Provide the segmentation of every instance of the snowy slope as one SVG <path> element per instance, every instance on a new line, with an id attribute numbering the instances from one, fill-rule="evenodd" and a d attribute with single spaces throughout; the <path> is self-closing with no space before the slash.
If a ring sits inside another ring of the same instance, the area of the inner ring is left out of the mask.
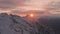
<path id="1" fill-rule="evenodd" d="M 59 16 L 57 15 L 52 15 L 50 16 L 45 16 L 40 18 L 39 21 L 40 23 L 50 27 L 51 28 L 55 31 L 55 34 L 60 34 L 60 14 Z"/>
<path id="2" fill-rule="evenodd" d="M 31 22 L 29 19 L 26 18 L 25 19 L 16 15 L 12 15 L 11 13 L 10 15 L 7 14 L 6 13 L 2 13 L 0 14 L 0 34 L 47 34 L 50 33 L 50 34 L 54 34 L 54 32 L 51 30 L 39 24 L 38 24 L 38 22 L 35 22 L 35 21 Z M 48 32 L 48 30 L 50 31 Z M 47 31 L 47 32 L 46 32 Z"/>

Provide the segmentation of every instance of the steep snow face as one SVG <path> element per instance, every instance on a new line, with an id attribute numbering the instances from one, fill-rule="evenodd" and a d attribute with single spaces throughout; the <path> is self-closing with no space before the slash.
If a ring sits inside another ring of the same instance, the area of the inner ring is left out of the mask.
<path id="1" fill-rule="evenodd" d="M 3 34 L 16 34 L 14 31 L 10 30 L 9 25 L 13 23 L 11 19 L 9 18 L 11 17 L 6 14 L 0 14 L 0 33 Z"/>
<path id="2" fill-rule="evenodd" d="M 16 15 L 10 15 L 12 14 L 9 15 L 5 13 L 1 13 L 3 14 L 0 14 L 0 34 L 43 34 L 47 33 L 45 34 L 51 33 L 49 34 L 54 34 L 54 33 L 50 28 L 46 28 L 43 26 L 39 24 L 37 23 L 39 22 L 30 22 L 30 20 L 28 19 L 23 19 L 23 18 Z M 46 32 L 47 30 L 48 32 Z M 29 20 L 29 21 L 28 22 L 28 20 Z M 48 31 L 48 30 L 49 30 L 50 31 Z"/>
<path id="3" fill-rule="evenodd" d="M 6 14 L 3 13 L 1 14 L 0 15 L 0 33 L 3 34 L 30 34 L 34 32 L 34 29 L 29 26 L 28 23 L 29 22 L 27 22 L 20 17 L 16 15 L 9 15 L 5 13 Z"/>
<path id="4" fill-rule="evenodd" d="M 3 34 L 23 34 L 24 27 L 26 30 L 25 24 L 26 26 L 25 21 L 23 21 L 21 17 L 14 15 L 10 15 L 2 13 L 1 15 L 0 13 L 0 33 Z M 28 31 L 24 31 L 24 34 L 29 34 L 29 32 Z"/>

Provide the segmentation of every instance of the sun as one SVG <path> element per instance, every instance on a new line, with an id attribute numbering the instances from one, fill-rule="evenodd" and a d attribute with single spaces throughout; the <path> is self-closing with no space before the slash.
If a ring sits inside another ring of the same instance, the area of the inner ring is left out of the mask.
<path id="1" fill-rule="evenodd" d="M 29 15 L 32 19 L 35 15 L 33 14 L 29 14 Z"/>
<path id="2" fill-rule="evenodd" d="M 35 16 L 33 15 L 35 14 L 30 14 L 31 17 Z"/>

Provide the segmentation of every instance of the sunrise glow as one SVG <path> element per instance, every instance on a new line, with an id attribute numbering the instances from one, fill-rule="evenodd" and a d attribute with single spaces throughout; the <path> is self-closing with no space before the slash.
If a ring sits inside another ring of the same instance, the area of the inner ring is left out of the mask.
<path id="1" fill-rule="evenodd" d="M 35 15 L 34 14 L 30 14 L 28 15 L 32 18 L 34 18 Z"/>

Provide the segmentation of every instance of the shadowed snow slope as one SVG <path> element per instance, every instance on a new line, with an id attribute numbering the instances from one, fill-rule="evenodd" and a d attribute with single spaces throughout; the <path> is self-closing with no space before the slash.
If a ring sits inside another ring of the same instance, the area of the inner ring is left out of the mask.
<path id="1" fill-rule="evenodd" d="M 21 17 L 20 17 L 16 15 L 9 14 L 11 15 L 9 15 L 5 13 L 1 13 L 0 16 L 0 34 L 54 34 L 54 31 L 53 33 L 52 29 L 45 27 L 41 25 L 37 22 L 29 22 L 31 21 L 28 22 L 29 19 L 26 19 L 26 20 Z M 31 25 L 32 24 L 34 25 Z"/>
<path id="2" fill-rule="evenodd" d="M 55 34 L 60 34 L 60 14 L 59 16 L 57 15 L 52 15 L 50 16 L 45 16 L 40 18 L 39 21 L 40 23 L 50 27 L 51 28 L 55 31 Z"/>

